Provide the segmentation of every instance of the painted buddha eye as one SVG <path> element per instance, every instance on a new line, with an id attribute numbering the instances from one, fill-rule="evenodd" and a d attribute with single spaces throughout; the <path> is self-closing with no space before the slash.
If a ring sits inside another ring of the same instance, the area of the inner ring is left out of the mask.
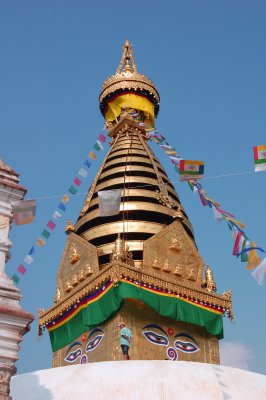
<path id="1" fill-rule="evenodd" d="M 184 342 L 180 340 L 176 340 L 174 344 L 176 348 L 177 349 L 183 351 L 181 352 L 190 353 L 194 353 L 200 350 L 198 346 L 190 342 Z"/>
<path id="2" fill-rule="evenodd" d="M 73 362 L 79 358 L 80 356 L 81 358 L 82 352 L 80 348 L 79 348 L 76 350 L 71 352 L 66 356 L 64 360 L 68 362 Z"/>
<path id="3" fill-rule="evenodd" d="M 158 334 L 152 331 L 144 331 L 143 334 L 151 343 L 158 345 L 168 346 L 169 342 L 169 340 L 164 336 Z"/>
<path id="4" fill-rule="evenodd" d="M 104 336 L 105 335 L 98 335 L 95 337 L 87 343 L 86 350 L 86 352 L 92 351 L 93 350 L 99 345 L 102 340 Z"/>

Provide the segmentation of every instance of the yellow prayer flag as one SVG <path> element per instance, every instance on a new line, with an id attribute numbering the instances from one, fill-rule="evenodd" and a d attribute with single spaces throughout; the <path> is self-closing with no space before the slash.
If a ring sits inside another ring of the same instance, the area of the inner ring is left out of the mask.
<path id="1" fill-rule="evenodd" d="M 38 237 L 37 241 L 36 239 L 36 244 L 39 246 L 43 246 L 47 243 L 40 237 Z"/>
<path id="2" fill-rule="evenodd" d="M 63 195 L 61 199 L 62 203 L 67 203 L 69 200 L 69 196 L 67 195 Z"/>
<path id="3" fill-rule="evenodd" d="M 88 155 L 89 158 L 93 160 L 97 159 L 96 158 L 96 156 L 93 151 L 90 151 Z"/>
<path id="4" fill-rule="evenodd" d="M 249 253 L 247 268 L 247 270 L 255 269 L 260 263 L 260 259 L 258 255 L 256 250 L 251 250 Z M 256 243 L 255 242 L 251 242 L 250 247 L 256 247 Z"/>

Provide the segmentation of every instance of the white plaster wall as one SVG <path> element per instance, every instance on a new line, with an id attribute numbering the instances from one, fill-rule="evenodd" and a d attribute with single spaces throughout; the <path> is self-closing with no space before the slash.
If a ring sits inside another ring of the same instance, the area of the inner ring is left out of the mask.
<path id="1" fill-rule="evenodd" d="M 163 361 L 113 361 L 63 367 L 52 369 L 44 370 L 13 377 L 11 383 L 11 395 L 14 400 L 79 400 L 83 399 L 98 400 L 104 399 L 127 400 L 182 400 L 251 400 L 266 400 L 266 376 L 239 369 L 200 363 Z"/>

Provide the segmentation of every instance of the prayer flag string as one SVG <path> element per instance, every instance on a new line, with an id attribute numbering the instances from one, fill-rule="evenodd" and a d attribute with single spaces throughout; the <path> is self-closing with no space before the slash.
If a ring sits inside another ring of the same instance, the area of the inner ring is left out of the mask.
<path id="1" fill-rule="evenodd" d="M 66 212 L 67 208 L 67 204 L 77 193 L 82 183 L 84 178 L 88 177 L 88 171 L 91 166 L 93 161 L 97 158 L 93 150 L 98 152 L 104 149 L 104 144 L 106 140 L 106 136 L 104 133 L 106 129 L 105 125 L 101 132 L 98 136 L 96 141 L 92 147 L 94 149 L 89 151 L 87 160 L 86 158 L 75 177 L 68 188 L 67 193 L 62 196 L 58 205 L 56 209 L 52 214 L 45 227 L 41 232 L 39 237 L 35 241 L 34 245 L 30 249 L 26 255 L 23 262 L 18 266 L 16 273 L 12 277 L 14 283 L 18 284 L 22 276 L 26 274 L 28 266 L 34 262 L 35 253 L 39 247 L 45 246 L 47 241 L 50 237 L 57 226 L 57 221 L 61 219 L 62 215 Z"/>
<path id="2" fill-rule="evenodd" d="M 199 178 L 202 178 L 203 174 L 204 162 L 184 160 L 180 155 L 177 155 L 176 150 L 167 142 L 165 137 L 156 129 L 152 130 L 146 130 L 148 136 L 150 140 L 156 142 L 160 148 L 162 148 L 167 155 L 174 166 L 175 171 L 180 174 L 180 180 L 187 180 L 189 186 L 192 191 L 197 192 L 203 206 L 207 206 L 213 210 L 214 216 L 216 222 L 226 221 L 231 232 L 233 232 L 234 245 L 232 254 L 240 259 L 241 262 L 247 262 L 247 270 L 255 270 L 252 274 L 258 283 L 262 285 L 263 283 L 264 274 L 266 274 L 266 257 L 262 262 L 256 252 L 259 251 L 265 253 L 265 250 L 257 246 L 255 242 L 250 241 L 243 229 L 245 228 L 245 224 L 235 219 L 234 215 L 226 211 L 221 210 L 220 205 L 218 202 L 207 197 L 207 193 L 198 181 Z M 266 170 L 266 146 L 260 146 L 254 147 L 254 151 L 255 165 L 260 164 L 259 171 Z M 187 163 L 189 172 L 187 173 L 184 167 Z M 182 179 L 182 174 L 185 174 L 185 179 Z M 196 176 L 193 176 L 195 170 Z M 255 162 L 257 158 L 259 161 Z M 199 168 L 195 167 L 196 164 Z"/>

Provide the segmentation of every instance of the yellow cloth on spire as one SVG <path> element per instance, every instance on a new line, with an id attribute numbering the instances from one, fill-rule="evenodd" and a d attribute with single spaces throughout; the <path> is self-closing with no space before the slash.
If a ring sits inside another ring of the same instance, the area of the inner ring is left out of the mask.
<path id="1" fill-rule="evenodd" d="M 260 259 L 258 255 L 257 254 L 256 250 L 251 250 L 249 253 L 247 268 L 247 270 L 250 270 L 256 268 L 260 263 Z M 256 243 L 255 242 L 251 242 L 250 245 L 250 247 L 256 247 Z"/>
<path id="2" fill-rule="evenodd" d="M 106 114 L 105 112 L 105 117 L 107 121 L 112 121 L 116 119 L 120 115 L 122 107 L 126 107 L 131 108 L 142 111 L 149 114 L 150 118 L 154 121 L 154 106 L 151 101 L 144 97 L 139 95 L 133 94 L 122 94 L 113 100 L 108 103 L 108 108 Z"/>

